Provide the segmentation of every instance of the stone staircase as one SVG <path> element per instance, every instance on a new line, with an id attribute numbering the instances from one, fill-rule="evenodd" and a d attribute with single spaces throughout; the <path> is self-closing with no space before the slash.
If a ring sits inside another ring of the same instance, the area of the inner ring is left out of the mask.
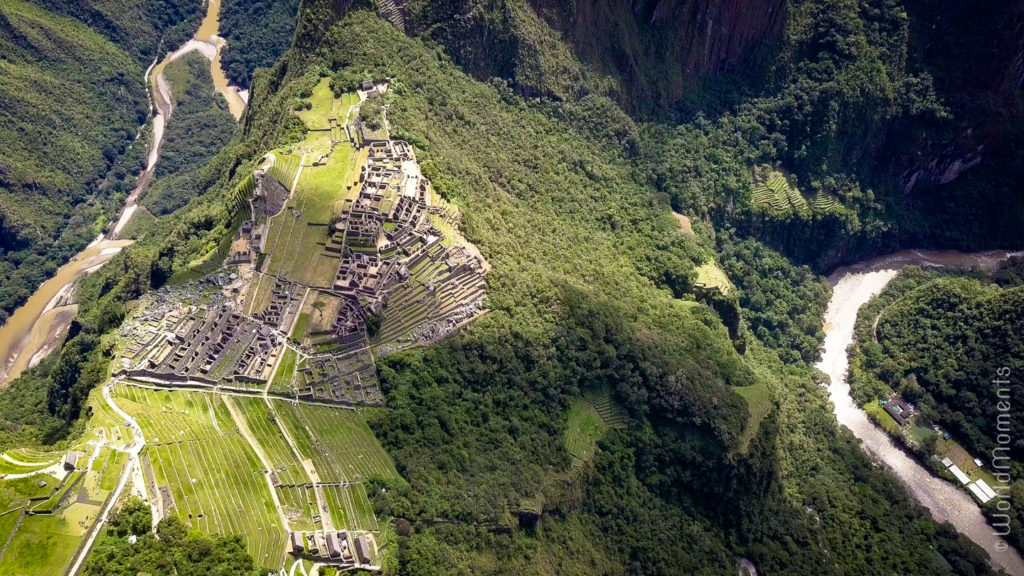
<path id="1" fill-rule="evenodd" d="M 404 32 L 405 30 L 405 18 L 403 8 L 406 0 L 377 0 L 377 6 L 378 12 L 381 17 L 392 23 L 395 27 Z"/>

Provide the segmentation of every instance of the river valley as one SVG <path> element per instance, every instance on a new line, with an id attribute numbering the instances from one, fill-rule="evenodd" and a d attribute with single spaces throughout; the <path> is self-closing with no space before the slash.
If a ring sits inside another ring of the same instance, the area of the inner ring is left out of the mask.
<path id="1" fill-rule="evenodd" d="M 817 367 L 830 376 L 829 394 L 838 423 L 848 428 L 862 442 L 861 446 L 871 457 L 885 465 L 918 501 L 929 510 L 936 520 L 949 522 L 960 532 L 982 547 L 991 557 L 994 565 L 1015 576 L 1024 576 L 1024 562 L 1018 552 L 996 535 L 971 497 L 952 484 L 933 475 L 894 442 L 890 436 L 869 419 L 866 413 L 854 403 L 847 380 L 849 361 L 847 350 L 853 340 L 858 310 L 880 291 L 906 266 L 941 266 L 979 269 L 991 273 L 1011 252 L 991 252 L 972 254 L 948 251 L 925 251 L 907 250 L 837 269 L 829 278 L 834 290 L 824 318 L 826 335 L 823 356 Z"/>
<path id="2" fill-rule="evenodd" d="M 151 139 L 145 168 L 138 176 L 135 187 L 127 198 L 117 220 L 105 235 L 100 236 L 58 270 L 55 275 L 41 285 L 22 306 L 17 309 L 0 329 L 0 387 L 7 385 L 25 370 L 34 366 L 57 347 L 78 310 L 74 302 L 74 285 L 77 280 L 106 263 L 132 241 L 117 238 L 138 207 L 138 202 L 154 175 L 166 127 L 173 114 L 172 87 L 163 74 L 167 64 L 193 51 L 197 51 L 210 61 L 215 88 L 226 100 L 229 110 L 237 121 L 245 111 L 247 93 L 229 85 L 220 63 L 220 52 L 226 42 L 218 36 L 220 0 L 209 0 L 205 17 L 193 38 L 149 67 L 144 79 L 152 101 Z"/>

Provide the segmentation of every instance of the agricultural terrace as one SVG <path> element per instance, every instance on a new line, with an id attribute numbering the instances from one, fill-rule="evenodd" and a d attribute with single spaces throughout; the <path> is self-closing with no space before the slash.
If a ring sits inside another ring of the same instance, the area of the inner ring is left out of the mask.
<path id="1" fill-rule="evenodd" d="M 322 483 L 325 497 L 335 527 L 344 527 L 355 530 L 378 530 L 379 526 L 362 481 L 372 476 L 398 477 L 394 464 L 373 435 L 359 412 L 352 410 L 340 410 L 320 406 L 296 404 L 275 400 L 274 408 L 303 458 L 311 460 Z"/>
<path id="2" fill-rule="evenodd" d="M 232 399 L 238 407 L 243 416 L 250 431 L 258 442 L 282 485 L 300 485 L 309 483 L 310 479 L 300 464 L 296 455 L 289 445 L 278 424 L 276 415 L 271 413 L 265 400 L 261 398 L 236 397 Z"/>
<path id="3" fill-rule="evenodd" d="M 841 211 L 843 207 L 835 196 L 825 191 L 819 191 L 809 202 L 797 187 L 792 184 L 787 176 L 781 172 L 767 167 L 760 167 L 755 169 L 754 174 L 755 185 L 752 197 L 754 205 L 769 213 L 785 214 L 792 211 L 821 213 Z"/>
<path id="4" fill-rule="evenodd" d="M 284 552 L 285 536 L 258 458 L 236 427 L 223 400 L 215 395 L 183 391 L 164 391 L 117 383 L 112 393 L 119 406 L 136 420 L 147 437 L 146 449 L 152 469 L 146 472 L 161 490 L 166 487 L 173 501 L 163 501 L 164 509 L 174 508 L 184 521 L 208 533 L 244 535 L 249 552 L 260 565 L 276 566 Z"/>
<path id="5" fill-rule="evenodd" d="M 392 477 L 398 476 L 393 462 L 383 449 L 359 412 L 355 410 L 338 409 L 315 405 L 297 404 L 276 399 L 272 404 L 275 411 L 294 441 L 302 457 L 312 459 L 321 482 L 358 482 L 371 476 Z"/>
<path id="6" fill-rule="evenodd" d="M 22 478 L 0 478 L 0 576 L 32 574 L 60 574 L 64 572 L 87 531 L 93 526 L 103 505 L 116 487 L 129 455 L 120 450 L 133 441 L 133 436 L 110 409 L 97 388 L 90 396 L 88 403 L 91 415 L 84 433 L 73 449 L 79 453 L 78 469 L 67 473 L 62 466 L 67 452 L 45 452 L 27 448 L 14 448 L 4 453 L 0 460 L 0 475 L 28 474 Z"/>
<path id="7" fill-rule="evenodd" d="M 592 404 L 582 399 L 577 399 L 572 402 L 569 412 L 565 438 L 565 445 L 572 458 L 573 467 L 581 466 L 593 457 L 597 442 L 604 433 L 608 427 Z"/>
<path id="8" fill-rule="evenodd" d="M 732 285 L 727 275 L 712 259 L 697 267 L 697 284 L 709 288 L 717 289 L 723 294 L 728 294 L 732 287 Z"/>
<path id="9" fill-rule="evenodd" d="M 376 531 L 380 529 L 364 486 L 360 484 L 332 484 L 323 487 L 327 505 L 335 527 L 343 526 L 351 530 L 360 531 Z"/>
<path id="10" fill-rule="evenodd" d="M 312 108 L 299 112 L 299 116 L 310 130 L 292 153 L 304 154 L 305 158 L 294 192 L 281 213 L 271 218 L 266 247 L 268 258 L 263 270 L 266 274 L 279 274 L 307 286 L 330 287 L 337 272 L 337 256 L 324 250 L 330 233 L 329 225 L 341 211 L 345 199 L 353 197 L 358 191 L 358 167 L 366 162 L 367 151 L 356 151 L 350 142 L 339 142 L 345 137 L 333 126 L 332 118 L 344 119 L 349 107 L 358 102 L 358 97 L 351 93 L 335 100 L 328 86 L 329 80 L 325 79 L 317 85 L 310 100 Z M 292 182 L 284 182 L 287 188 Z"/>
<path id="11" fill-rule="evenodd" d="M 605 425 L 610 428 L 624 428 L 626 425 L 627 414 L 625 410 L 613 397 L 613 391 L 611 386 L 605 385 L 585 388 L 583 391 L 584 400 L 593 406 Z"/>

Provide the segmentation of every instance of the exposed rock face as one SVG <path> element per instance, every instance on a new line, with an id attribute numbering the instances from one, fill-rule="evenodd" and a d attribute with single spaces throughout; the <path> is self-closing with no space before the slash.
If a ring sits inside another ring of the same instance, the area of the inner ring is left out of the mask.
<path id="1" fill-rule="evenodd" d="M 1013 143 L 1009 135 L 1021 121 L 1023 111 L 1019 99 L 1024 85 L 1024 3 L 1005 1 L 965 4 L 948 0 L 933 1 L 909 0 L 906 7 L 913 25 L 909 50 L 912 59 L 922 63 L 935 78 L 937 90 L 951 110 L 952 118 L 938 130 L 919 139 L 908 154 L 896 155 L 893 159 L 893 170 L 906 193 L 923 193 L 936 187 L 953 183 L 974 167 L 1003 154 Z"/>
<path id="2" fill-rule="evenodd" d="M 603 73 L 619 79 L 626 96 L 623 100 L 641 105 L 670 105 L 694 87 L 704 75 L 731 72 L 781 33 L 785 22 L 785 2 L 781 0 L 634 0 L 627 2 L 620 0 L 528 0 L 530 4 L 548 25 L 561 32 L 584 62 Z"/>
<path id="3" fill-rule="evenodd" d="M 501 77 L 507 79 L 520 93 L 567 99 L 593 89 L 606 90 L 611 86 L 602 78 L 611 78 L 620 101 L 632 109 L 668 106 L 693 89 L 702 76 L 734 71 L 769 40 L 779 37 L 785 22 L 785 0 L 459 0 L 441 2 L 411 1 L 404 7 L 404 20 L 410 34 L 428 34 L 443 45 L 454 60 L 477 78 Z M 595 73 L 588 78 L 583 68 Z"/>

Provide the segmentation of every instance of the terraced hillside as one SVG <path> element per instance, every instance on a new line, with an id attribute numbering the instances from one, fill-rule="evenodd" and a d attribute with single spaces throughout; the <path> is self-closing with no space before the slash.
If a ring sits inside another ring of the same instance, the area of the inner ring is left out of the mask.
<path id="1" fill-rule="evenodd" d="M 159 517 L 175 513 L 190 526 L 212 534 L 241 534 L 252 557 L 262 566 L 283 567 L 292 561 L 286 554 L 286 535 L 293 532 L 315 533 L 345 530 L 356 536 L 367 534 L 379 538 L 381 526 L 369 501 L 364 482 L 370 478 L 394 478 L 398 476 L 391 459 L 387 456 L 358 412 L 325 406 L 306 405 L 254 395 L 248 396 L 156 388 L 146 384 L 128 382 L 113 385 L 112 399 L 136 421 L 147 439 L 143 456 L 145 480 L 144 492 Z M 354 563 L 350 556 L 341 562 Z"/>
<path id="2" fill-rule="evenodd" d="M 833 213 L 841 210 L 842 206 L 835 196 L 823 190 L 818 191 L 808 199 L 791 181 L 792 177 L 774 169 L 766 167 L 760 167 L 754 171 L 755 184 L 752 197 L 752 201 L 755 206 L 771 214 L 782 214 L 794 212 L 805 214 L 816 213 L 814 214 Z"/>

